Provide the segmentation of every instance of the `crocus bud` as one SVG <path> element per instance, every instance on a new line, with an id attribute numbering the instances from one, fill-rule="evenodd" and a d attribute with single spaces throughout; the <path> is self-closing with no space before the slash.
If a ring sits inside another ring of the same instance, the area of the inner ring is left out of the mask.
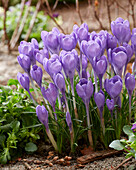
<path id="1" fill-rule="evenodd" d="M 136 132 L 136 123 L 134 123 L 131 129 L 133 132 Z"/>
<path id="2" fill-rule="evenodd" d="M 20 54 L 17 58 L 18 62 L 23 69 L 23 70 L 29 74 L 30 70 L 30 68 L 31 62 L 29 57 L 23 54 Z"/>
<path id="3" fill-rule="evenodd" d="M 43 59 L 45 58 L 49 59 L 49 54 L 47 49 L 45 48 L 42 49 L 44 50 L 40 50 L 36 53 L 35 57 L 37 61 L 43 65 Z"/>
<path id="4" fill-rule="evenodd" d="M 66 52 L 62 57 L 61 55 L 61 60 L 64 71 L 66 75 L 66 77 L 67 75 L 70 79 L 74 77 L 75 71 L 77 64 L 78 56 L 75 52 L 75 49 L 73 53 L 73 51 L 70 52 Z"/>
<path id="5" fill-rule="evenodd" d="M 42 79 L 43 73 L 41 68 L 36 65 L 33 65 L 32 70 L 30 72 L 31 76 L 36 82 L 39 86 L 41 89 Z"/>
<path id="6" fill-rule="evenodd" d="M 29 83 L 30 83 L 28 75 L 26 73 L 22 74 L 23 73 L 18 72 L 17 77 L 18 80 L 21 85 L 25 90 L 29 92 Z"/>
<path id="7" fill-rule="evenodd" d="M 41 33 L 41 37 L 43 41 L 44 47 L 48 49 L 49 50 L 51 54 L 59 54 L 60 49 L 60 45 L 59 42 L 58 37 L 60 33 L 58 29 L 57 28 L 53 28 L 52 31 L 48 32 L 46 31 L 42 31 Z"/>
<path id="8" fill-rule="evenodd" d="M 126 43 L 123 43 L 123 47 L 125 47 L 127 56 L 127 63 L 130 61 L 134 53 L 134 49 L 133 46 Z"/>
<path id="9" fill-rule="evenodd" d="M 117 45 L 117 40 L 115 36 L 114 36 L 109 33 L 107 33 L 107 43 L 106 48 L 107 50 L 111 48 L 113 51 L 114 47 L 115 49 Z"/>
<path id="10" fill-rule="evenodd" d="M 105 102 L 105 96 L 103 91 L 101 89 L 98 93 L 94 93 L 94 99 L 97 106 L 100 111 L 100 116 L 102 119 L 102 115 L 101 114 L 103 110 Z"/>
<path id="11" fill-rule="evenodd" d="M 43 106 L 38 105 L 36 108 L 36 112 L 37 116 L 40 121 L 45 127 L 47 132 L 49 131 L 48 118 L 48 112 L 44 106 L 42 105 Z"/>
<path id="12" fill-rule="evenodd" d="M 84 40 L 88 41 L 89 37 L 89 35 L 88 30 L 89 32 L 88 25 L 85 23 L 84 23 L 79 27 L 76 25 L 73 26 L 73 30 L 75 33 L 79 42 L 80 44 L 82 40 Z"/>
<path id="13" fill-rule="evenodd" d="M 66 121 L 69 128 L 70 132 L 72 132 L 72 125 L 71 116 L 69 112 L 66 112 Z"/>
<path id="14" fill-rule="evenodd" d="M 101 52 L 101 48 L 99 44 L 96 42 L 92 40 L 88 41 L 88 42 L 84 40 L 81 42 L 81 48 L 82 52 L 86 55 L 91 64 L 92 64 L 94 56 L 95 57 L 96 57 L 100 56 Z"/>
<path id="15" fill-rule="evenodd" d="M 80 96 L 78 97 L 81 97 L 84 103 L 89 102 L 91 97 L 93 93 L 94 88 L 93 87 L 92 81 L 90 80 L 88 80 L 84 78 L 82 78 L 76 86 L 76 90 L 78 95 Z"/>
<path id="16" fill-rule="evenodd" d="M 114 100 L 113 99 L 109 100 L 111 99 L 107 99 L 106 102 L 107 108 L 108 106 L 109 111 L 113 111 L 114 109 Z"/>
<path id="17" fill-rule="evenodd" d="M 59 73 L 55 74 L 57 75 L 54 75 L 53 79 L 54 79 L 55 84 L 59 90 L 60 90 L 62 94 L 65 92 L 65 80 L 63 74 Z"/>
<path id="18" fill-rule="evenodd" d="M 131 37 L 131 32 L 129 22 L 128 20 L 125 20 L 121 18 L 117 18 L 116 20 L 111 22 L 111 28 L 112 32 L 115 36 L 117 39 L 120 45 L 121 44 L 124 42 L 127 42 L 128 43 Z"/>
<path id="19" fill-rule="evenodd" d="M 44 58 L 43 63 L 44 68 L 47 73 L 48 73 L 52 78 L 54 74 L 56 74 L 62 70 L 62 66 L 59 60 L 59 59 L 58 55 L 54 54 L 53 54 L 50 59 Z"/>
<path id="20" fill-rule="evenodd" d="M 125 77 L 125 85 L 127 89 L 129 95 L 131 96 L 133 92 L 133 91 L 135 88 L 135 79 L 134 75 L 132 75 L 129 73 L 127 73 Z"/>
<path id="21" fill-rule="evenodd" d="M 104 83 L 104 87 L 105 89 L 112 99 L 113 99 L 119 96 L 120 93 L 122 89 L 122 80 L 120 76 L 117 75 L 115 76 L 114 77 L 110 79 L 106 79 Z"/>
<path id="22" fill-rule="evenodd" d="M 48 100 L 51 105 L 53 108 L 54 109 L 55 108 L 56 100 L 58 96 L 58 90 L 56 86 L 52 83 L 50 83 L 48 88 L 45 90 L 45 87 L 42 87 L 41 90 L 43 97 Z"/>
<path id="23" fill-rule="evenodd" d="M 76 36 L 74 32 L 69 35 L 60 34 L 59 37 L 60 45 L 62 49 L 66 51 L 70 51 L 74 49 L 75 49 L 77 42 Z"/>
<path id="24" fill-rule="evenodd" d="M 133 28 L 132 32 L 131 43 L 133 46 L 135 54 L 136 54 L 136 28 Z"/>

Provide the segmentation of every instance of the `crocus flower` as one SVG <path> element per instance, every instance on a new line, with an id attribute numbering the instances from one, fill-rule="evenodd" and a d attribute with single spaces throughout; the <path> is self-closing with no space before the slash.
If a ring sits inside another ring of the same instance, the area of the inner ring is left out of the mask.
<path id="1" fill-rule="evenodd" d="M 53 77 L 53 75 L 56 74 L 61 71 L 62 67 L 61 63 L 60 63 L 58 55 L 54 54 L 53 54 L 50 59 L 44 58 L 43 63 L 44 68 L 47 73 L 51 76 L 52 79 Z"/>
<path id="2" fill-rule="evenodd" d="M 106 102 L 106 104 L 108 108 L 111 113 L 111 117 L 113 117 L 114 104 L 114 100 L 113 99 L 109 100 L 111 99 L 107 99 Z"/>
<path id="3" fill-rule="evenodd" d="M 105 102 L 105 96 L 103 91 L 101 89 L 98 93 L 94 93 L 94 99 L 97 106 L 99 110 L 100 114 L 101 126 L 103 130 L 103 135 L 105 132 L 105 128 L 103 114 L 103 110 Z"/>
<path id="4" fill-rule="evenodd" d="M 50 83 L 48 88 L 45 90 L 45 89 L 43 86 L 41 89 L 42 94 L 45 99 L 49 101 L 49 102 L 53 108 L 54 113 L 55 111 L 55 108 L 56 100 L 59 94 L 58 91 L 57 87 L 52 83 Z M 57 120 L 57 116 L 55 112 L 55 119 Z"/>
<path id="5" fill-rule="evenodd" d="M 93 87 L 92 81 L 90 80 L 89 80 L 82 78 L 76 86 L 76 90 L 79 96 L 80 97 L 81 97 L 84 103 L 88 103 L 89 102 L 91 97 L 93 93 L 94 88 Z"/>
<path id="6" fill-rule="evenodd" d="M 49 54 L 47 49 L 45 48 L 42 49 L 44 50 L 40 50 L 37 52 L 36 53 L 35 57 L 37 61 L 43 65 L 43 59 L 45 58 L 49 59 Z"/>
<path id="7" fill-rule="evenodd" d="M 76 36 L 74 32 L 73 32 L 69 35 L 60 34 L 59 37 L 60 47 L 61 45 L 62 50 L 69 51 L 73 50 L 74 49 L 75 49 L 77 42 Z"/>
<path id="8" fill-rule="evenodd" d="M 69 112 L 66 112 L 66 121 L 69 128 L 70 132 L 72 132 L 72 125 L 71 116 Z"/>
<path id="9" fill-rule="evenodd" d="M 136 28 L 133 28 L 132 33 L 131 39 L 131 43 L 133 46 L 135 54 L 136 54 Z"/>
<path id="10" fill-rule="evenodd" d="M 17 78 L 19 82 L 24 89 L 29 92 L 29 83 L 30 83 L 28 75 L 25 73 L 23 74 L 19 72 L 17 75 Z"/>
<path id="11" fill-rule="evenodd" d="M 117 41 L 116 37 L 112 35 L 109 33 L 107 33 L 107 40 L 106 49 L 109 50 L 107 49 L 112 49 L 112 50 L 117 47 Z"/>
<path id="12" fill-rule="evenodd" d="M 63 74 L 59 73 L 56 73 L 58 74 L 54 75 L 53 79 L 54 79 L 55 84 L 62 94 L 65 93 L 65 80 Z"/>
<path id="13" fill-rule="evenodd" d="M 125 83 L 129 96 L 129 120 L 131 123 L 131 99 L 133 91 L 135 88 L 135 79 L 134 75 L 132 75 L 129 73 L 127 73 L 125 79 Z"/>
<path id="14" fill-rule="evenodd" d="M 41 33 L 41 37 L 43 41 L 44 47 L 48 49 L 49 50 L 51 54 L 59 54 L 60 48 L 59 40 L 58 37 L 60 33 L 58 29 L 57 28 L 53 28 L 52 31 L 48 32 L 46 31 L 42 31 Z"/>
<path id="15" fill-rule="evenodd" d="M 36 82 L 39 86 L 41 89 L 42 79 L 43 73 L 41 68 L 36 65 L 33 65 L 32 70 L 30 72 L 31 76 Z"/>
<path id="16" fill-rule="evenodd" d="M 117 75 L 115 76 L 114 77 L 110 79 L 106 79 L 104 83 L 104 87 L 105 89 L 112 99 L 114 99 L 118 97 L 122 89 L 122 80 L 120 76 Z"/>
<path id="17" fill-rule="evenodd" d="M 122 72 L 123 68 L 126 64 L 128 60 L 127 52 L 125 47 L 119 46 L 121 47 L 118 47 L 114 49 L 113 50 L 109 49 L 108 54 L 108 59 L 114 69 L 115 73 L 121 77 L 122 77 Z"/>
<path id="18" fill-rule="evenodd" d="M 127 42 L 128 43 L 131 37 L 131 32 L 129 22 L 128 20 L 125 20 L 121 18 L 117 18 L 116 20 L 111 22 L 111 28 L 112 32 L 115 36 L 117 39 L 120 45 L 121 44 L 124 42 Z"/>
<path id="19" fill-rule="evenodd" d="M 136 123 L 134 123 L 131 129 L 133 132 L 136 132 Z"/>
<path id="20" fill-rule="evenodd" d="M 84 40 L 88 41 L 89 37 L 89 35 L 88 30 L 89 32 L 88 25 L 85 23 L 84 23 L 79 27 L 76 25 L 73 26 L 73 30 L 75 33 L 79 42 L 79 45 L 83 39 Z"/>
<path id="21" fill-rule="evenodd" d="M 18 62 L 23 69 L 23 70 L 29 74 L 30 72 L 30 67 L 31 63 L 30 59 L 27 55 L 21 54 L 17 57 Z"/>
<path id="22" fill-rule="evenodd" d="M 47 132 L 49 131 L 48 118 L 48 112 L 44 106 L 42 105 L 43 106 L 38 105 L 36 108 L 36 112 L 37 116 L 40 121 L 45 127 Z"/>
<path id="23" fill-rule="evenodd" d="M 52 144 L 56 151 L 58 151 L 58 148 L 53 136 L 49 128 L 48 121 L 48 112 L 44 106 L 42 105 L 43 106 L 38 105 L 36 108 L 36 112 L 37 116 L 41 123 L 45 126 L 46 130 L 46 132 Z"/>
<path id="24" fill-rule="evenodd" d="M 100 84 L 100 88 L 102 91 L 102 78 L 106 71 L 107 67 L 107 60 L 106 56 L 101 56 L 100 59 L 94 58 L 93 65 L 93 67 L 99 79 Z"/>
<path id="25" fill-rule="evenodd" d="M 78 95 L 80 96 L 78 97 L 81 97 L 86 107 L 87 119 L 87 124 L 90 129 L 90 122 L 89 107 L 89 102 L 91 97 L 93 93 L 94 88 L 93 87 L 92 81 L 90 80 L 89 80 L 82 78 L 76 86 L 76 90 Z M 88 138 L 91 146 L 93 146 L 92 134 L 91 130 L 92 129 L 88 130 Z"/>

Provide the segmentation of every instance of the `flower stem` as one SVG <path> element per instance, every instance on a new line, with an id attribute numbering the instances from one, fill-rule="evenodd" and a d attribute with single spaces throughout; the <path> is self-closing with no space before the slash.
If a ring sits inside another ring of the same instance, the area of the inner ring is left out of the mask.
<path id="1" fill-rule="evenodd" d="M 99 77 L 100 89 L 101 91 L 102 89 L 102 77 L 103 76 Z"/>
<path id="2" fill-rule="evenodd" d="M 94 74 L 95 84 L 95 93 L 99 92 L 98 91 L 98 90 L 97 77 L 96 73 L 93 69 Z"/>
<path id="3" fill-rule="evenodd" d="M 82 53 L 80 49 L 80 80 L 82 77 Z"/>
<path id="4" fill-rule="evenodd" d="M 131 123 L 131 95 L 129 95 L 129 123 Z"/>
<path id="5" fill-rule="evenodd" d="M 46 129 L 46 132 L 52 144 L 56 151 L 58 151 L 58 148 L 53 136 L 49 128 L 48 132 Z"/>
<path id="6" fill-rule="evenodd" d="M 70 113 L 67 100 L 66 97 L 65 92 L 61 95 L 63 95 L 65 101 L 67 112 L 69 112 Z"/>
<path id="7" fill-rule="evenodd" d="M 53 110 L 55 118 L 56 122 L 57 120 L 57 116 L 55 112 L 55 107 L 54 105 Z"/>
<path id="8" fill-rule="evenodd" d="M 90 122 L 89 109 L 89 102 L 86 102 L 85 104 L 86 108 L 87 118 L 87 124 L 89 129 L 88 132 L 88 136 L 89 142 L 91 147 L 93 148 L 93 141 L 92 136 L 92 132 L 90 128 Z"/>
<path id="9" fill-rule="evenodd" d="M 74 84 L 73 79 L 74 78 L 70 79 L 71 87 L 72 91 L 73 101 L 74 108 L 75 118 L 78 119 L 78 117 L 76 105 L 75 97 L 74 88 Z"/>
<path id="10" fill-rule="evenodd" d="M 33 102 L 36 107 L 36 103 L 31 93 L 30 92 L 29 90 L 28 92 L 29 94 L 31 99 L 32 99 Z"/>
<path id="11" fill-rule="evenodd" d="M 103 115 L 103 111 L 101 109 L 100 111 L 100 117 L 101 125 L 103 133 L 104 136 L 105 134 L 105 127 Z"/>

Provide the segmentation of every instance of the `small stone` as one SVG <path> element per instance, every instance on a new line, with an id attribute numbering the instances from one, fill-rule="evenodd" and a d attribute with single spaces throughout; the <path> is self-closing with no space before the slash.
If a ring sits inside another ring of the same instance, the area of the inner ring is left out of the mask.
<path id="1" fill-rule="evenodd" d="M 58 164 L 63 164 L 65 160 L 63 158 L 58 160 Z"/>
<path id="2" fill-rule="evenodd" d="M 64 156 L 66 157 L 63 159 L 68 160 L 68 156 Z"/>
<path id="3" fill-rule="evenodd" d="M 67 159 L 68 161 L 72 159 L 72 157 L 68 157 Z"/>
<path id="4" fill-rule="evenodd" d="M 54 165 L 51 163 L 49 163 L 49 166 L 52 167 Z"/>
<path id="5" fill-rule="evenodd" d="M 58 155 L 57 157 L 56 155 L 53 159 L 53 161 L 55 161 L 59 159 Z"/>
<path id="6" fill-rule="evenodd" d="M 70 166 L 71 163 L 69 162 L 71 161 L 67 161 L 66 164 L 68 166 Z"/>
<path id="7" fill-rule="evenodd" d="M 53 150 L 52 152 L 51 150 L 48 154 L 49 156 L 53 156 L 54 154 Z"/>

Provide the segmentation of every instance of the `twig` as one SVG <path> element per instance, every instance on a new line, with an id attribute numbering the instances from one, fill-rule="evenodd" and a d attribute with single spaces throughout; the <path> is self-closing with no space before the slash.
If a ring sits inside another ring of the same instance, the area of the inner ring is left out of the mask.
<path id="1" fill-rule="evenodd" d="M 66 34 L 65 33 L 62 27 L 57 23 L 52 14 L 52 12 L 50 6 L 48 2 L 48 0 L 45 0 L 46 5 L 48 10 L 46 12 L 54 22 L 62 32 L 62 33 Z"/>
<path id="2" fill-rule="evenodd" d="M 83 23 L 83 20 L 81 16 L 79 5 L 79 1 L 77 0 L 76 1 L 76 10 L 79 16 L 81 24 Z"/>
<path id="3" fill-rule="evenodd" d="M 37 15 L 41 5 L 41 0 L 40 0 L 37 2 L 36 9 L 31 20 L 30 25 L 25 38 L 25 41 L 27 41 L 30 35 L 35 22 Z"/>
<path id="4" fill-rule="evenodd" d="M 22 163 L 23 163 L 28 170 L 31 170 L 32 168 L 29 164 L 23 161 Z"/>
<path id="5" fill-rule="evenodd" d="M 55 10 L 58 4 L 59 0 L 56 0 L 56 1 L 53 7 L 53 10 Z"/>
<path id="6" fill-rule="evenodd" d="M 109 0 L 106 0 L 107 6 L 107 10 L 109 21 L 109 27 L 111 30 L 111 18 L 110 7 Z"/>
<path id="7" fill-rule="evenodd" d="M 120 164 L 116 167 L 111 170 L 116 170 L 120 168 L 121 166 L 127 162 L 132 159 L 132 156 L 130 157 L 127 159 L 126 159 Z"/>
<path id="8" fill-rule="evenodd" d="M 100 28 L 104 30 L 105 28 L 103 26 L 101 21 L 100 20 L 98 14 L 97 16 L 97 12 L 95 8 L 94 13 L 95 17 L 99 23 L 100 27 Z"/>
<path id="9" fill-rule="evenodd" d="M 16 27 L 13 33 L 12 37 L 10 41 L 10 45 L 11 45 L 15 38 L 17 34 L 20 23 L 22 17 L 25 4 L 25 0 L 22 0 L 21 5 L 21 10 L 20 8 L 21 12 L 20 15 L 18 19 Z"/>
<path id="10" fill-rule="evenodd" d="M 122 6 L 117 2 L 119 1 L 115 0 L 116 4 L 122 9 L 125 11 L 123 12 L 129 13 L 127 14 L 132 15 L 130 12 L 125 9 L 126 8 Z"/>
<path id="11" fill-rule="evenodd" d="M 136 26 L 135 21 L 135 13 L 134 9 L 135 1 L 132 2 L 132 0 L 129 0 L 129 2 L 131 6 L 132 13 L 131 16 L 132 14 L 133 23 L 133 27 L 135 27 Z"/>
<path id="12" fill-rule="evenodd" d="M 20 26 L 17 34 L 15 38 L 13 43 L 11 45 L 12 50 L 15 46 L 21 34 L 25 24 L 27 17 L 29 13 L 30 7 L 32 0 L 29 0 L 29 4 L 26 10 L 25 14 L 23 18 Z"/>

